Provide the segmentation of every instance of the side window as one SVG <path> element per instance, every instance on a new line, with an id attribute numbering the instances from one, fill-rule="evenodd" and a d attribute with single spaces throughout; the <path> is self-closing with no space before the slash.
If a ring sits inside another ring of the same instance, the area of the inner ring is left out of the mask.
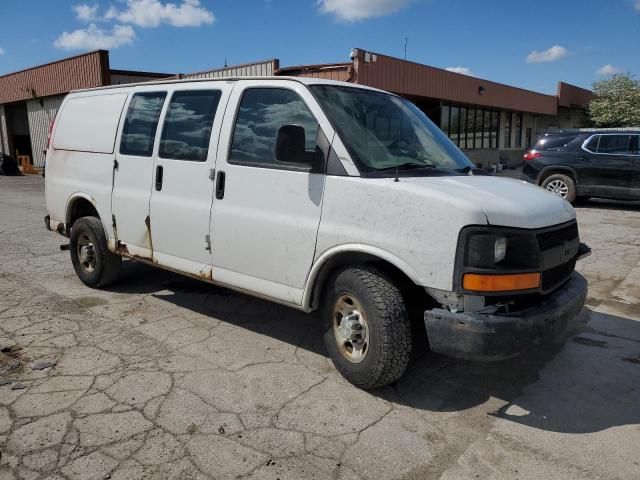
<path id="1" fill-rule="evenodd" d="M 624 154 L 628 153 L 630 137 L 630 135 L 602 135 L 599 143 L 597 152 L 603 154 Z"/>
<path id="2" fill-rule="evenodd" d="M 577 138 L 574 136 L 547 136 L 549 137 L 544 137 L 538 141 L 534 147 L 534 150 L 541 151 L 563 151 L 570 143 Z M 597 137 L 593 138 L 586 147 L 586 148 L 595 152 L 595 148 L 597 147 Z M 592 150 L 590 145 L 595 144 Z"/>
<path id="3" fill-rule="evenodd" d="M 633 155 L 640 155 L 640 135 L 632 135 L 630 139 L 629 148 L 629 153 Z"/>
<path id="4" fill-rule="evenodd" d="M 593 153 L 597 153 L 598 145 L 600 137 L 599 135 L 594 135 L 585 146 L 586 149 Z"/>
<path id="5" fill-rule="evenodd" d="M 124 155 L 131 155 L 149 157 L 152 155 L 158 121 L 167 92 L 145 92 L 134 94 L 128 108 L 122 133 L 120 148 L 120 153 Z"/>
<path id="6" fill-rule="evenodd" d="M 268 167 L 285 168 L 307 166 L 311 164 L 316 146 L 316 141 L 319 125 L 314 117 L 298 94 L 290 90 L 278 88 L 251 88 L 244 92 L 241 101 L 235 124 L 229 159 L 229 163 L 249 163 Z M 288 164 L 278 161 L 275 157 L 276 136 L 280 127 L 292 124 L 303 127 L 305 131 L 305 146 L 306 156 L 309 160 L 308 164 Z"/>
<path id="7" fill-rule="evenodd" d="M 159 148 L 159 157 L 170 159 L 193 161 L 205 161 L 207 158 L 212 126 L 221 95 L 219 90 L 196 90 L 194 91 L 178 91 L 172 95 L 165 118 Z"/>

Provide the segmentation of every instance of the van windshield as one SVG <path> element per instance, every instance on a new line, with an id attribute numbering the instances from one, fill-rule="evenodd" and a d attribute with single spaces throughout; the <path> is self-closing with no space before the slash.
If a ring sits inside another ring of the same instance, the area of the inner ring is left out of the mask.
<path id="1" fill-rule="evenodd" d="M 413 104 L 394 95 L 376 91 L 357 88 L 331 85 L 310 85 L 311 89 L 335 128 L 362 174 L 389 176 L 394 175 L 397 164 L 400 175 L 447 175 L 465 173 L 475 167 L 470 161 L 426 115 Z"/>

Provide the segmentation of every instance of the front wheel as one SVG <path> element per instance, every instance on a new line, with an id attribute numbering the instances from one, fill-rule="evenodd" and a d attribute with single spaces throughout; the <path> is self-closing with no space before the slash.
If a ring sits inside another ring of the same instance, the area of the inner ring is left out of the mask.
<path id="1" fill-rule="evenodd" d="M 97 217 L 82 217 L 72 224 L 70 239 L 70 250 L 72 262 L 77 275 L 84 284 L 90 287 L 97 288 L 106 286 L 114 282 L 118 277 L 121 265 L 121 257 L 109 252 L 102 223 Z"/>
<path id="2" fill-rule="evenodd" d="M 385 274 L 378 270 L 367 266 L 345 268 L 333 276 L 327 288 L 322 314 L 325 322 L 324 343 L 337 370 L 350 382 L 359 388 L 370 389 L 384 386 L 392 383 L 399 379 L 407 368 L 412 344 L 410 321 L 406 306 L 400 291 Z"/>
<path id="3" fill-rule="evenodd" d="M 575 201 L 576 197 L 576 186 L 574 180 L 569 176 L 561 174 L 552 174 L 544 180 L 542 187 L 558 196 L 565 199 L 571 203 Z"/>

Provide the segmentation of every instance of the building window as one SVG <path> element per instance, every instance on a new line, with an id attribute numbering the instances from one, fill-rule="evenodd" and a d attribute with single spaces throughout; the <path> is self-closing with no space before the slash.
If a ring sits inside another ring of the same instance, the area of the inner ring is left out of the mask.
<path id="1" fill-rule="evenodd" d="M 493 111 L 491 114 L 491 148 L 496 149 L 498 148 L 499 128 L 499 112 Z"/>
<path id="2" fill-rule="evenodd" d="M 483 139 L 482 144 L 482 148 L 488 149 L 491 148 L 491 111 L 485 109 L 484 114 Z"/>
<path id="3" fill-rule="evenodd" d="M 498 149 L 499 122 L 499 112 L 492 110 L 476 109 L 472 108 L 443 105 L 440 120 L 441 128 L 449 137 L 452 141 L 462 149 Z"/>
<path id="4" fill-rule="evenodd" d="M 512 112 L 505 112 L 505 118 L 504 141 L 504 148 L 508 149 L 512 147 L 512 139 L 511 141 L 512 133 Z"/>
<path id="5" fill-rule="evenodd" d="M 474 148 L 479 149 L 483 148 L 482 141 L 484 127 L 483 124 L 484 115 L 483 117 L 483 110 L 479 109 L 476 109 L 475 114 L 475 141 Z"/>
<path id="6" fill-rule="evenodd" d="M 475 136 L 475 111 L 473 108 L 469 108 L 467 112 L 467 144 L 466 148 L 471 149 L 475 148 L 475 142 L 474 144 Z"/>
<path id="7" fill-rule="evenodd" d="M 515 132 L 516 130 L 515 147 L 518 148 L 522 148 L 522 143 L 523 121 L 523 115 L 522 113 L 518 113 L 517 115 L 516 113 L 516 119 Z"/>
<path id="8" fill-rule="evenodd" d="M 525 147 L 527 149 L 531 148 L 532 144 L 532 128 L 528 127 L 526 130 L 526 134 Z"/>
<path id="9" fill-rule="evenodd" d="M 441 124 L 440 126 L 443 131 L 449 135 L 450 135 L 449 130 L 449 119 L 450 117 L 449 112 L 449 108 L 451 108 L 447 105 L 443 105 L 441 108 Z"/>
<path id="10" fill-rule="evenodd" d="M 449 135 L 451 139 L 456 145 L 460 146 L 459 121 L 460 110 L 459 107 L 452 106 L 450 110 Z"/>
<path id="11" fill-rule="evenodd" d="M 459 147 L 465 149 L 467 148 L 466 136 L 467 126 L 467 108 L 461 106 L 459 116 Z"/>

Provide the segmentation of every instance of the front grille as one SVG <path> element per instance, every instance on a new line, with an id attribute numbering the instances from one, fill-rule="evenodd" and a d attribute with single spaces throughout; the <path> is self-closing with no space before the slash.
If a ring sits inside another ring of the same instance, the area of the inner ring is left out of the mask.
<path id="1" fill-rule="evenodd" d="M 577 223 L 575 221 L 570 224 L 554 229 L 544 231 L 537 234 L 537 239 L 541 256 L 547 259 L 546 265 L 549 265 L 549 260 L 557 258 L 558 252 L 558 247 L 562 247 L 566 248 L 569 243 L 576 245 L 579 240 L 579 235 Z M 563 284 L 571 275 L 575 269 L 576 261 L 576 256 L 573 257 L 542 272 L 541 285 L 542 292 L 547 293 L 552 291 Z"/>
<path id="2" fill-rule="evenodd" d="M 570 223 L 571 224 L 556 230 L 547 231 L 537 234 L 537 238 L 540 251 L 544 251 L 562 244 L 567 241 L 572 240 L 579 237 L 577 222 Z"/>
<path id="3" fill-rule="evenodd" d="M 559 286 L 566 281 L 573 272 L 576 264 L 576 259 L 574 258 L 567 262 L 542 272 L 542 291 L 547 292 Z"/>

